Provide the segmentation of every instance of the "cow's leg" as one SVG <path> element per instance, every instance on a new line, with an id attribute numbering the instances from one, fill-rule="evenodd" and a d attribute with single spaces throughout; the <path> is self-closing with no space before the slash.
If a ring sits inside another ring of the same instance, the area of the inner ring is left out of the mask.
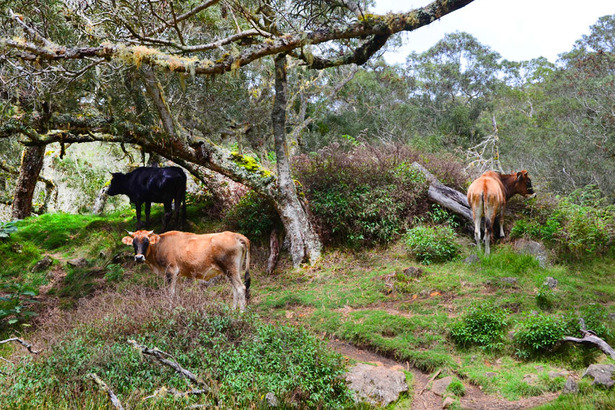
<path id="1" fill-rule="evenodd" d="M 138 231 L 142 226 L 141 225 L 141 207 L 142 203 L 140 202 L 135 202 L 136 214 L 137 224 L 136 226 Z"/>
<path id="2" fill-rule="evenodd" d="M 177 195 L 176 195 L 174 199 L 174 222 L 173 222 L 176 229 L 180 228 L 180 209 L 182 201 L 181 200 L 181 193 Z"/>
<path id="3" fill-rule="evenodd" d="M 240 277 L 240 269 L 234 269 L 228 273 L 229 279 L 231 280 L 231 284 L 233 292 L 233 308 L 236 308 L 238 303 L 241 312 L 245 311 L 246 303 L 246 288 Z"/>
<path id="4" fill-rule="evenodd" d="M 162 230 L 165 231 L 167 230 L 168 222 L 170 221 L 172 214 L 172 200 L 169 201 L 165 202 L 164 203 L 164 215 L 162 223 Z"/>
<path id="5" fill-rule="evenodd" d="M 504 222 L 503 224 L 504 212 L 504 206 L 502 206 L 499 211 L 499 220 L 500 234 L 500 238 L 504 238 L 505 236 L 504 227 L 503 229 Z"/>
<path id="6" fill-rule="evenodd" d="M 177 279 L 179 274 L 179 268 L 171 265 L 167 267 L 165 274 L 166 281 L 169 286 L 169 294 L 173 299 L 175 295 Z"/>
<path id="7" fill-rule="evenodd" d="M 151 202 L 145 202 L 145 216 L 146 218 L 145 227 L 148 228 L 150 227 L 150 218 L 151 206 Z"/>
<path id="8" fill-rule="evenodd" d="M 474 231 L 474 235 L 477 246 L 479 251 L 480 251 L 481 228 L 481 222 L 483 215 L 483 211 L 482 207 L 476 207 L 476 209 L 473 209 Z"/>

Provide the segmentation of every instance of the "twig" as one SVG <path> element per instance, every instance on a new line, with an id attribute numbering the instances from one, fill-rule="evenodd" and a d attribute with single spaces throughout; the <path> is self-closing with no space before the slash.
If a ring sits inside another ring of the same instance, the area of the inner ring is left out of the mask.
<path id="1" fill-rule="evenodd" d="M 123 407 L 117 396 L 114 393 L 108 386 L 96 373 L 90 373 L 85 376 L 91 378 L 99 387 L 103 392 L 107 393 L 114 407 L 118 409 L 123 410 Z"/>
<path id="2" fill-rule="evenodd" d="M 133 345 L 133 347 L 139 350 L 144 354 L 152 356 L 158 361 L 163 364 L 170 367 L 180 374 L 187 378 L 191 381 L 196 384 L 202 385 L 205 383 L 191 372 L 183 368 L 175 361 L 168 360 L 164 357 L 168 357 L 172 358 L 172 356 L 156 348 L 151 349 L 145 346 L 137 344 L 137 342 L 133 340 L 128 340 L 129 344 Z"/>
<path id="3" fill-rule="evenodd" d="M 162 387 L 154 392 L 154 394 L 146 397 L 142 399 L 143 401 L 154 398 L 167 396 L 165 395 L 170 394 L 177 398 L 190 396 L 193 395 L 200 395 L 208 393 L 208 390 L 205 389 L 191 390 L 183 392 L 175 389 L 167 389 L 166 387 Z"/>
<path id="4" fill-rule="evenodd" d="M 591 344 L 595 345 L 606 354 L 615 360 L 615 350 L 607 343 L 591 331 L 587 331 L 585 324 L 584 319 L 580 317 L 579 322 L 580 326 L 580 330 L 583 335 L 583 338 L 579 338 L 568 336 L 563 337 L 563 341 L 567 341 L 572 342 L 586 344 Z"/>
<path id="5" fill-rule="evenodd" d="M 15 337 L 13 338 L 8 339 L 1 341 L 0 340 L 0 344 L 4 344 L 10 342 L 17 342 L 24 346 L 30 353 L 34 354 L 38 354 L 42 351 L 38 351 L 34 350 L 31 344 L 26 342 L 21 339 Z"/>
<path id="6" fill-rule="evenodd" d="M 438 370 L 430 379 L 423 387 L 419 393 L 417 394 L 421 395 L 427 386 L 440 374 L 441 370 Z"/>

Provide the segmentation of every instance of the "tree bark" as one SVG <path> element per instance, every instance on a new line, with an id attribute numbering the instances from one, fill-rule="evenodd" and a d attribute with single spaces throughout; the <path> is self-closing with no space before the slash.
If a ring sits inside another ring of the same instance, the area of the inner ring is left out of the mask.
<path id="1" fill-rule="evenodd" d="M 31 146 L 25 147 L 23 152 L 19 175 L 14 192 L 14 198 L 12 206 L 12 219 L 22 219 L 30 216 L 32 209 L 32 201 L 35 189 L 43 163 L 46 146 L 42 145 L 40 146 Z"/>
<path id="2" fill-rule="evenodd" d="M 272 112 L 272 118 L 278 177 L 278 188 L 274 205 L 281 219 L 290 241 L 290 254 L 295 267 L 306 261 L 313 265 L 320 256 L 322 245 L 305 209 L 299 199 L 294 181 L 291 174 L 289 152 L 286 136 L 287 73 L 286 54 L 280 54 L 275 57 L 275 97 Z"/>

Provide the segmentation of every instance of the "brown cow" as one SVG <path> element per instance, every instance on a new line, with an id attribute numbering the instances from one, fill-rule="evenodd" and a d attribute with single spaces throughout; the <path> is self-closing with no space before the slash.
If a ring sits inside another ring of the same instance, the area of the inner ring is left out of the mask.
<path id="1" fill-rule="evenodd" d="M 524 170 L 519 172 L 511 174 L 502 174 L 492 171 L 488 171 L 484 173 L 469 186 L 467 197 L 468 201 L 472 210 L 475 232 L 474 234 L 477 245 L 480 251 L 481 227 L 481 220 L 484 216 L 484 231 L 485 253 L 487 256 L 490 252 L 490 241 L 493 240 L 493 226 L 496 216 L 499 216 L 500 236 L 504 238 L 503 219 L 506 202 L 517 193 L 527 198 L 535 196 L 527 170 Z"/>
<path id="2" fill-rule="evenodd" d="M 233 306 L 237 307 L 238 302 L 241 311 L 244 311 L 249 295 L 250 277 L 249 273 L 250 253 L 250 241 L 243 235 L 232 232 L 227 232 L 207 234 L 198 234 L 175 231 L 171 231 L 158 235 L 150 231 L 140 230 L 135 232 L 129 232 L 129 236 L 122 238 L 123 243 L 135 247 L 135 262 L 146 262 L 155 273 L 160 275 L 164 274 L 170 286 L 170 293 L 174 296 L 177 277 L 182 276 L 198 279 L 209 280 L 221 274 L 225 275 L 230 279 L 233 291 Z M 241 279 L 241 275 L 245 270 L 245 286 Z"/>

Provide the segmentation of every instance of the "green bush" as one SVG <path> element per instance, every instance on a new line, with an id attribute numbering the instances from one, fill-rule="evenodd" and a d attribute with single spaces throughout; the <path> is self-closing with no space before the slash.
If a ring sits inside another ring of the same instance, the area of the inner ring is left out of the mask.
<path id="1" fill-rule="evenodd" d="M 489 302 L 485 302 L 471 306 L 466 314 L 457 321 L 451 326 L 450 335 L 454 342 L 463 347 L 478 346 L 487 351 L 499 350 L 503 347 L 504 343 L 505 332 L 509 325 L 508 318 L 510 314 L 508 310 L 497 307 Z"/>
<path id="2" fill-rule="evenodd" d="M 38 301 L 31 299 L 39 293 L 32 287 L 18 283 L 8 283 L 1 286 L 3 296 L 0 297 L 0 328 L 26 322 L 32 317 L 37 315 L 29 307 Z"/>
<path id="3" fill-rule="evenodd" d="M 411 165 L 415 161 L 421 163 L 441 179 L 450 180 L 454 186 L 461 184 L 461 167 L 449 158 L 445 161 L 435 157 L 425 156 L 403 145 L 371 146 L 367 145 L 353 146 L 348 153 L 338 145 L 332 145 L 312 155 L 303 155 L 296 158 L 293 165 L 295 174 L 305 190 L 315 222 L 325 243 L 344 244 L 356 247 L 390 243 L 405 231 L 414 217 L 426 213 L 425 195 L 428 188 L 422 173 Z"/>
<path id="4" fill-rule="evenodd" d="M 590 186 L 583 190 L 577 190 L 567 197 L 550 204 L 542 203 L 538 204 L 529 212 L 533 215 L 528 219 L 521 219 L 516 221 L 511 231 L 511 238 L 526 236 L 543 242 L 557 252 L 562 258 L 576 260 L 589 256 L 615 256 L 615 206 L 606 204 L 606 199 L 600 196 L 600 192 Z"/>
<path id="5" fill-rule="evenodd" d="M 444 262 L 449 261 L 457 257 L 460 251 L 460 246 L 456 241 L 456 236 L 454 231 L 451 227 L 439 225 L 434 227 L 426 226 L 420 226 L 410 229 L 404 238 L 409 251 L 418 261 L 426 264 Z"/>
<path id="6" fill-rule="evenodd" d="M 541 314 L 529 314 L 518 323 L 518 328 L 514 336 L 514 343 L 516 348 L 515 355 L 522 359 L 528 359 L 549 353 L 558 345 L 565 333 L 565 329 L 562 320 L 554 317 Z"/>
<path id="7" fill-rule="evenodd" d="M 263 240 L 268 239 L 271 232 L 275 227 L 281 228 L 281 222 L 277 213 L 271 204 L 263 197 L 253 191 L 249 191 L 226 215 L 224 219 L 225 224 L 231 229 L 241 233 L 253 240 Z"/>

